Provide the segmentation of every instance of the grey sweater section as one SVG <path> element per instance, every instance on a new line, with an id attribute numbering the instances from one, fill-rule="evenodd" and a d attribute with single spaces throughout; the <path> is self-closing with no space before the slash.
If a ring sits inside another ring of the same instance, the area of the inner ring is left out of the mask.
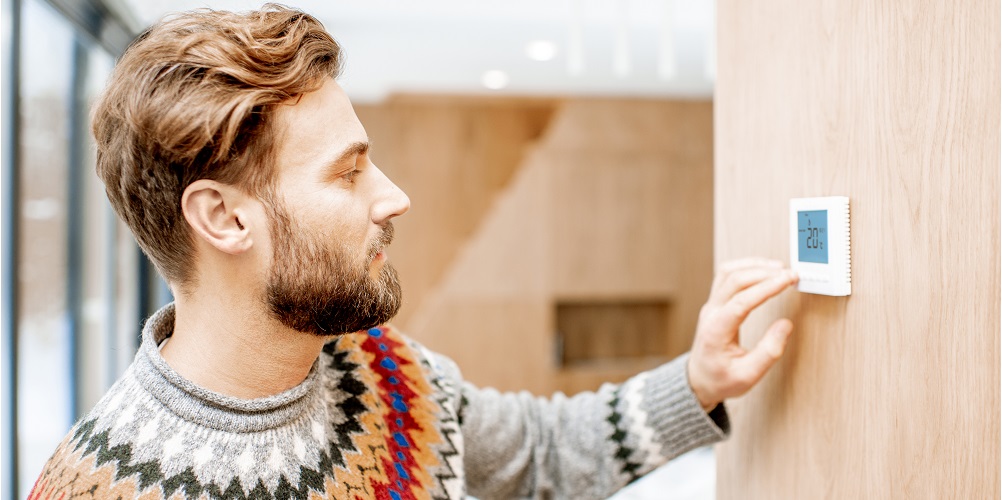
<path id="1" fill-rule="evenodd" d="M 462 430 L 465 442 L 466 481 L 469 493 L 482 499 L 505 499 L 520 498 L 599 499 L 608 497 L 624 486 L 673 458 L 692 449 L 722 440 L 730 433 L 726 411 L 721 404 L 707 415 L 692 392 L 686 377 L 687 354 L 667 364 L 641 374 L 620 385 L 605 384 L 598 391 L 581 393 L 571 397 L 558 393 L 550 398 L 535 397 L 528 393 L 500 393 L 492 389 L 479 389 L 468 383 L 463 383 L 463 395 L 467 402 L 462 414 Z"/>
<path id="2" fill-rule="evenodd" d="M 306 498 L 316 494 L 328 498 L 462 498 L 468 493 L 484 500 L 522 498 L 601 499 L 683 452 L 724 439 L 729 431 L 726 411 L 721 404 L 708 415 L 697 401 L 686 379 L 686 355 L 623 383 L 568 397 L 558 393 L 550 398 L 478 388 L 463 380 L 458 367 L 449 359 L 433 353 L 387 326 L 342 337 L 326 345 L 304 383 L 279 395 L 246 401 L 208 391 L 179 376 L 162 358 L 156 346 L 173 330 L 173 306 L 167 306 L 148 320 L 142 346 L 132 366 L 87 416 L 77 423 L 45 467 L 33 493 L 43 498 L 85 494 L 93 497 L 204 498 Z"/>

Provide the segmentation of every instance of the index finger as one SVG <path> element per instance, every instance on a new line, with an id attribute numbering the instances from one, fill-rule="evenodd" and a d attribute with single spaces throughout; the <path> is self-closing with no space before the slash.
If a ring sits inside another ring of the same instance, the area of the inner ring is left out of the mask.
<path id="1" fill-rule="evenodd" d="M 792 270 L 783 273 L 779 276 L 759 283 L 736 294 L 725 306 L 729 316 L 737 322 L 736 326 L 743 322 L 750 312 L 798 281 L 800 277 Z"/>
<path id="2" fill-rule="evenodd" d="M 783 267 L 783 262 L 778 260 L 754 257 L 744 258 L 723 262 L 719 267 L 715 276 L 711 289 L 719 287 L 723 281 L 731 273 L 745 269 L 759 267 L 764 267 L 779 268 Z"/>
<path id="3" fill-rule="evenodd" d="M 711 290 L 710 298 L 708 302 L 717 305 L 723 305 L 736 294 L 761 282 L 766 281 L 774 277 L 779 276 L 785 272 L 782 268 L 774 267 L 756 267 L 752 268 L 742 269 L 731 273 L 721 280 L 720 283 Z"/>

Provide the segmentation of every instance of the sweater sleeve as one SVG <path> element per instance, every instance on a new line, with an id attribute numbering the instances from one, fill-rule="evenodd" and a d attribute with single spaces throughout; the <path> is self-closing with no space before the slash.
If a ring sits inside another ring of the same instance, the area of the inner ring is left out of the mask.
<path id="1" fill-rule="evenodd" d="M 469 493 L 483 500 L 521 498 L 594 499 L 605 498 L 629 483 L 682 453 L 723 439 L 730 433 L 726 409 L 720 404 L 708 414 L 702 409 L 687 380 L 686 354 L 656 369 L 642 373 L 619 385 L 605 384 L 597 392 L 587 392 L 571 397 L 558 393 L 548 399 L 526 393 L 500 393 L 493 389 L 482 389 L 460 381 L 462 396 L 460 419 L 465 449 L 464 465 Z"/>

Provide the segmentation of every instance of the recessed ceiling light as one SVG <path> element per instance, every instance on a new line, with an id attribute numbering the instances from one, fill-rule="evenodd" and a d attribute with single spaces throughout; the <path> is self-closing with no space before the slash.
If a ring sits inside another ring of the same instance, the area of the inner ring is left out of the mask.
<path id="1" fill-rule="evenodd" d="M 483 85 L 488 89 L 497 90 L 505 88 L 508 84 L 510 80 L 508 75 L 504 71 L 498 70 L 489 70 L 484 73 L 481 80 Z"/>
<path id="2" fill-rule="evenodd" d="M 549 61 L 555 58 L 558 52 L 558 47 L 554 42 L 547 40 L 536 40 L 526 43 L 525 52 L 528 57 L 533 60 L 542 62 Z"/>

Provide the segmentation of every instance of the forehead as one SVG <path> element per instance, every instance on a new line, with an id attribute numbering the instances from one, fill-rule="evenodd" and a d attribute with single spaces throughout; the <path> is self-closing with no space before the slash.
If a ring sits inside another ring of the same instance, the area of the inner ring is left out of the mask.
<path id="1" fill-rule="evenodd" d="M 275 116 L 280 133 L 276 153 L 280 173 L 290 173 L 304 169 L 321 168 L 331 164 L 352 144 L 367 141 L 367 136 L 353 109 L 347 95 L 332 77 L 318 90 L 303 95 L 299 98 L 277 108 Z"/>

